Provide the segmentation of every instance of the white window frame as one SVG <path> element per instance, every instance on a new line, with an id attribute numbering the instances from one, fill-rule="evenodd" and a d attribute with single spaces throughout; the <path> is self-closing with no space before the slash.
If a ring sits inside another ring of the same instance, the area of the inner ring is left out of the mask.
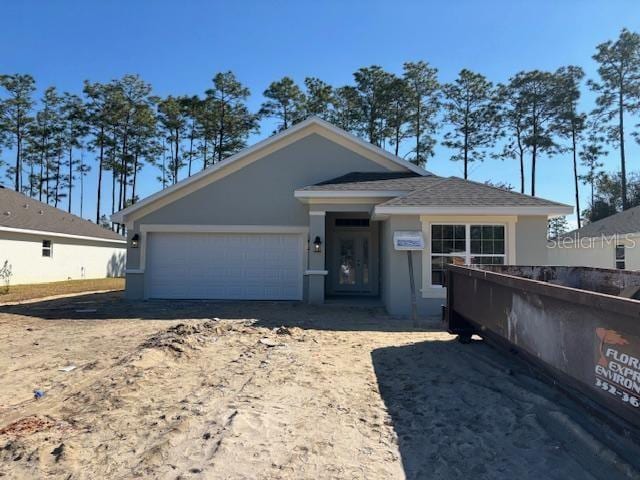
<path id="1" fill-rule="evenodd" d="M 443 285 L 433 284 L 432 271 L 433 264 L 432 260 L 434 256 L 451 257 L 464 257 L 465 261 L 465 265 L 471 265 L 471 257 L 503 257 L 503 264 L 507 265 L 509 256 L 508 253 L 508 237 L 509 231 L 508 224 L 503 222 L 479 222 L 475 221 L 469 222 L 449 222 L 444 221 L 440 222 L 430 222 L 428 228 L 429 233 L 428 240 L 428 262 L 429 268 L 427 273 L 428 279 L 428 288 L 437 289 L 441 289 L 445 288 Z M 471 226 L 501 226 L 504 230 L 504 254 L 471 254 Z M 465 226 L 465 251 L 463 255 L 454 253 L 450 254 L 438 254 L 432 252 L 432 226 L 460 226 Z"/>
<path id="2" fill-rule="evenodd" d="M 624 244 L 615 244 L 614 253 L 614 265 L 616 269 L 625 270 L 626 268 L 626 245 Z M 617 253 L 619 248 L 623 249 L 622 250 L 622 258 L 618 260 L 618 256 Z M 617 266 L 621 263 L 622 267 Z"/>
<path id="3" fill-rule="evenodd" d="M 41 257 L 46 258 L 52 258 L 53 256 L 53 241 L 49 239 L 43 239 L 41 242 Z M 49 246 L 47 247 L 46 248 L 44 244 L 45 242 L 49 242 Z M 45 250 L 48 250 L 49 254 L 48 256 L 44 254 Z"/>

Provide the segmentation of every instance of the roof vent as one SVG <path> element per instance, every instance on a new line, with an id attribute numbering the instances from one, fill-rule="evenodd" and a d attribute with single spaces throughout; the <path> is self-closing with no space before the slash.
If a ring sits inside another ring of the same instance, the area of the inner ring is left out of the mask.
<path id="1" fill-rule="evenodd" d="M 43 210 L 39 210 L 38 214 L 39 213 L 41 215 L 45 214 L 44 213 Z"/>
<path id="2" fill-rule="evenodd" d="M 5 211 L 4 214 L 6 216 L 10 216 L 11 214 L 11 212 L 9 211 Z"/>
<path id="3" fill-rule="evenodd" d="M 29 207 L 29 204 L 25 204 L 24 207 L 26 209 L 30 208 Z"/>

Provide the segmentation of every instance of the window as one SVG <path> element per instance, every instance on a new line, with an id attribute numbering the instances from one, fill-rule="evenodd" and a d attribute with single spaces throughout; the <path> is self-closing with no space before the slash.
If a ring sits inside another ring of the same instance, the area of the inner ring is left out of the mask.
<path id="1" fill-rule="evenodd" d="M 49 240 L 43 240 L 42 243 L 42 256 L 45 257 L 52 257 L 52 242 Z"/>
<path id="2" fill-rule="evenodd" d="M 370 222 L 368 218 L 336 218 L 335 221 L 335 227 L 369 227 Z"/>
<path id="3" fill-rule="evenodd" d="M 504 226 L 496 225 L 471 225 L 470 228 L 471 243 L 470 248 L 471 257 L 469 263 L 480 265 L 504 264 L 505 250 Z"/>
<path id="4" fill-rule="evenodd" d="M 432 224 L 431 229 L 431 284 L 435 286 L 444 286 L 444 273 L 447 264 L 460 265 L 492 265 L 505 263 L 505 225 L 488 225 L 456 224 L 448 225 Z"/>
<path id="5" fill-rule="evenodd" d="M 625 245 L 621 244 L 620 245 L 616 245 L 615 252 L 615 265 L 617 269 L 625 269 Z"/>

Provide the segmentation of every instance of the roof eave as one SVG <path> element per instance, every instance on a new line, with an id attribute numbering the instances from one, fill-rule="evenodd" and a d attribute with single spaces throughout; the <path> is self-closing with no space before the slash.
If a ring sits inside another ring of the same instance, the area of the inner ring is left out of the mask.
<path id="1" fill-rule="evenodd" d="M 394 198 L 406 195 L 411 191 L 403 190 L 296 190 L 294 193 L 294 197 L 299 199 L 308 198 L 342 198 L 347 197 L 354 198 L 369 197 L 390 198 Z"/>
<path id="2" fill-rule="evenodd" d="M 573 213 L 573 207 L 562 205 L 540 206 L 500 206 L 496 207 L 488 206 L 394 206 L 377 205 L 374 212 L 376 216 L 392 215 L 396 214 L 405 215 L 507 215 L 530 216 L 546 216 L 550 217 L 566 215 Z"/>
<path id="3" fill-rule="evenodd" d="M 53 237 L 77 239 L 104 242 L 109 243 L 126 244 L 126 240 L 124 238 L 120 239 L 112 239 L 108 238 L 91 236 L 68 234 L 43 230 L 23 229 L 19 228 L 0 226 L 0 231 L 3 231 L 13 233 L 19 233 L 33 235 L 44 235 Z"/>

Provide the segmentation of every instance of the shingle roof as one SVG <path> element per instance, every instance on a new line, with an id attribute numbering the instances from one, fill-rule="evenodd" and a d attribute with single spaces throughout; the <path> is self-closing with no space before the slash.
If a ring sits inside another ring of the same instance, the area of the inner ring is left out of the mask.
<path id="1" fill-rule="evenodd" d="M 88 237 L 110 240 L 124 240 L 124 238 L 112 231 L 101 227 L 94 223 L 63 211 L 47 204 L 36 200 L 8 188 L 0 186 L 0 227 L 14 228 Z"/>
<path id="2" fill-rule="evenodd" d="M 536 197 L 510 191 L 488 185 L 454 177 L 448 177 L 432 183 L 426 187 L 414 191 L 408 195 L 394 198 L 381 205 L 386 206 L 471 206 L 475 207 L 490 206 L 502 207 L 543 206 L 568 206 L 563 204 Z"/>
<path id="3" fill-rule="evenodd" d="M 566 205 L 540 198 L 509 191 L 488 185 L 455 177 L 439 177 L 432 174 L 424 176 L 408 173 L 392 172 L 388 173 L 352 172 L 344 176 L 300 189 L 304 191 L 359 191 L 368 190 L 407 191 L 406 195 L 397 196 L 379 206 L 471 206 L 475 207 L 490 206 L 509 207 L 532 206 L 556 206 L 569 207 Z"/>
<path id="4" fill-rule="evenodd" d="M 585 238 L 591 237 L 619 235 L 640 232 L 640 206 L 637 206 L 594 222 L 590 223 L 579 229 L 574 230 L 561 236 L 566 237 L 574 238 L 578 236 Z"/>

